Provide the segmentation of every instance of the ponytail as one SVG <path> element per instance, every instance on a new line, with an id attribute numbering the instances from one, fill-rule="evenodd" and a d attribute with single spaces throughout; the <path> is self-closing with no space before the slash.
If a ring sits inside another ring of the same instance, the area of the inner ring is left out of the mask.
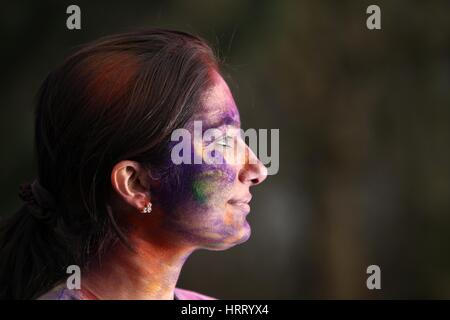
<path id="1" fill-rule="evenodd" d="M 55 222 L 53 209 L 54 205 L 53 200 L 41 185 L 36 180 L 32 184 L 27 184 L 20 187 L 19 196 L 26 202 L 15 214 L 0 221 L 0 299 L 30 299 L 35 298 L 48 290 L 63 277 L 63 257 L 67 254 L 61 254 L 67 252 L 63 247 L 52 227 Z"/>

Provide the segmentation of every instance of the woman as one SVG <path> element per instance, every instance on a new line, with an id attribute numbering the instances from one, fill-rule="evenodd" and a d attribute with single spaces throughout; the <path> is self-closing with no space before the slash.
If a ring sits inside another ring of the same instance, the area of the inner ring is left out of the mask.
<path id="1" fill-rule="evenodd" d="M 147 29 L 142 31 L 106 37 L 82 47 L 46 78 L 39 92 L 35 115 L 35 142 L 38 164 L 38 179 L 22 187 L 19 194 L 26 204 L 15 214 L 3 222 L 0 229 L 0 299 L 212 299 L 200 294 L 175 287 L 184 262 L 197 249 L 224 250 L 249 239 L 250 229 L 245 219 L 249 211 L 250 187 L 262 182 L 267 177 L 267 170 L 239 136 L 239 113 L 229 89 L 220 74 L 217 62 L 210 48 L 199 38 L 183 32 L 159 29 Z M 216 128 L 218 133 L 208 141 L 192 142 L 192 155 L 203 157 L 206 145 L 214 147 L 215 158 L 223 161 L 175 164 L 171 151 L 176 143 L 171 138 L 174 131 L 180 128 L 193 132 L 195 121 L 200 121 L 204 128 Z M 73 290 L 66 288 L 67 267 L 72 265 L 81 267 L 81 289 Z M 245 149 L 241 161 L 231 161 L 225 151 L 239 146 Z"/>

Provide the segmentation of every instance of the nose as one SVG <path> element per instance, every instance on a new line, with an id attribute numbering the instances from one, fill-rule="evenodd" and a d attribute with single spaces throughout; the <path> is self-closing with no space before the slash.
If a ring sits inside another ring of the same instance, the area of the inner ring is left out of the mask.
<path id="1" fill-rule="evenodd" d="M 239 176 L 239 180 L 243 183 L 249 184 L 251 186 L 257 185 L 263 182 L 267 178 L 268 172 L 267 168 L 264 165 L 257 157 L 251 149 L 247 145 L 246 147 L 245 158 L 245 162 L 240 172 Z"/>

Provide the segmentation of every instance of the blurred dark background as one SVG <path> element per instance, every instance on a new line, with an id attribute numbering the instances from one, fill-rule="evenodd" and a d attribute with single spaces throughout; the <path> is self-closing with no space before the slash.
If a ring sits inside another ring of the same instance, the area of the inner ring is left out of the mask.
<path id="1" fill-rule="evenodd" d="M 253 190 L 254 198 L 249 220 L 252 226 L 252 238 L 246 243 L 224 252 L 198 251 L 187 261 L 178 285 L 224 299 L 383 298 L 450 298 L 450 153 L 450 1 L 332 1 L 320 0 L 298 1 L 94 1 L 30 1 L 10 2 L 1 3 L 1 83 L 0 88 L 1 154 L 0 215 L 11 214 L 21 205 L 17 194 L 19 184 L 34 177 L 32 105 L 34 96 L 47 73 L 78 45 L 105 35 L 145 26 L 160 26 L 193 32 L 206 38 L 224 60 L 224 70 L 240 110 L 244 128 L 280 128 L 280 171 Z M 382 30 L 371 31 L 366 28 L 366 7 L 372 4 L 381 6 Z M 66 7 L 74 3 L 81 7 L 82 30 L 66 29 Z M 381 267 L 381 290 L 370 291 L 366 287 L 366 268 L 373 263 Z"/>

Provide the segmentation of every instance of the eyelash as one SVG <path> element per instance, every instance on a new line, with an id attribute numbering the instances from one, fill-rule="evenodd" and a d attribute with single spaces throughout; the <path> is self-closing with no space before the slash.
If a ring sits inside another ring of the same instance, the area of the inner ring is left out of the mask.
<path id="1" fill-rule="evenodd" d="M 223 143 L 219 143 L 223 140 L 228 141 L 228 140 L 232 140 L 233 138 L 234 137 L 230 136 L 227 135 L 223 137 L 218 140 L 217 144 L 218 144 L 225 147 L 231 148 L 232 146 L 227 143 L 228 142 Z"/>

